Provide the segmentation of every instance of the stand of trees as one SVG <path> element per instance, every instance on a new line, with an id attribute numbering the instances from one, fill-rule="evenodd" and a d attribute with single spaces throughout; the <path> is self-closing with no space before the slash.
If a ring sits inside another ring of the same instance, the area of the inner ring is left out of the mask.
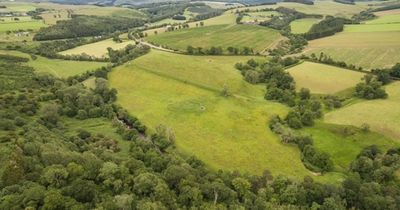
<path id="1" fill-rule="evenodd" d="M 308 32 L 304 34 L 304 35 L 307 40 L 311 40 L 323 37 L 334 35 L 335 33 L 343 31 L 344 25 L 346 23 L 352 23 L 352 21 L 344 18 L 341 18 L 329 16 L 323 20 L 313 25 Z"/>
<path id="2" fill-rule="evenodd" d="M 334 1 L 339 3 L 346 4 L 354 5 L 355 4 L 354 0 L 334 0 Z"/>
<path id="3" fill-rule="evenodd" d="M 35 35 L 33 39 L 38 41 L 59 39 L 78 38 L 76 37 L 95 36 L 107 35 L 118 31 L 128 31 L 129 28 L 139 27 L 144 25 L 145 21 L 141 19 L 134 19 L 119 17 L 111 17 L 91 16 L 75 15 L 71 18 L 73 19 L 58 21 L 56 25 L 40 29 Z"/>
<path id="4" fill-rule="evenodd" d="M 292 2 L 299 3 L 307 5 L 314 5 L 314 1 L 312 0 L 283 0 L 283 2 Z"/>
<path id="5" fill-rule="evenodd" d="M 151 48 L 145 45 L 132 45 L 128 44 L 125 48 L 118 50 L 114 50 L 111 48 L 107 48 L 110 61 L 113 65 L 114 66 L 120 65 L 128 61 L 132 60 L 145 54 L 149 52 Z"/>
<path id="6" fill-rule="evenodd" d="M 371 100 L 372 99 L 387 98 L 388 95 L 382 87 L 382 82 L 378 81 L 378 79 L 372 75 L 368 74 L 364 76 L 363 81 L 363 82 L 357 84 L 355 90 L 355 96 Z"/>

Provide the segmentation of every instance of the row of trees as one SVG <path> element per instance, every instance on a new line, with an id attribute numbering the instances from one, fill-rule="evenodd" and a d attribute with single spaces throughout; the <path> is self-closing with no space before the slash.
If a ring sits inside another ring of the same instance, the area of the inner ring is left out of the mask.
<path id="1" fill-rule="evenodd" d="M 311 40 L 323 37 L 334 35 L 335 33 L 343 31 L 344 25 L 346 23 L 352 23 L 352 21 L 347 19 L 343 18 L 328 16 L 325 19 L 313 25 L 308 32 L 304 34 L 304 36 L 307 40 Z"/>
<path id="2" fill-rule="evenodd" d="M 186 50 L 186 53 L 192 55 L 222 55 L 223 53 L 227 51 L 228 54 L 233 55 L 250 55 L 254 54 L 254 52 L 252 48 L 246 47 L 240 48 L 234 47 L 230 47 L 226 48 L 226 51 L 221 47 L 215 47 L 213 46 L 208 49 L 204 49 L 201 47 L 194 47 L 190 45 L 189 45 Z"/>

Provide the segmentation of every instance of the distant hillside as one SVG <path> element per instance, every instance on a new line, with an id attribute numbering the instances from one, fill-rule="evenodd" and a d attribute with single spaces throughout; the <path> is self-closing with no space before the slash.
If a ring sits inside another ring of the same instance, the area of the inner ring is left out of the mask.
<path id="1" fill-rule="evenodd" d="M 132 5 L 137 6 L 141 5 L 157 3 L 172 2 L 185 2 L 185 1 L 189 2 L 189 0 L 49 0 L 52 2 L 64 4 L 86 4 L 107 5 Z M 268 4 L 279 2 L 283 1 L 281 0 L 218 0 L 217 2 L 239 3 L 241 3 L 247 5 Z M 213 0 L 208 0 L 211 1 Z"/>

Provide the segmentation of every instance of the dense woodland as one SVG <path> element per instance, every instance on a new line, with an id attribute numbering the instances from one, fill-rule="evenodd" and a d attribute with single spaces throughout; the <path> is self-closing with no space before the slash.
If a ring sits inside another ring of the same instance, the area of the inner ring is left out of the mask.
<path id="1" fill-rule="evenodd" d="M 40 29 L 38 33 L 36 33 L 34 39 L 39 41 L 46 40 L 63 39 L 90 36 L 100 36 L 105 35 L 119 31 L 129 31 L 127 29 L 141 26 L 144 24 L 144 20 L 140 19 L 135 19 L 115 17 L 110 17 L 88 16 L 78 15 L 80 16 L 73 16 L 71 20 L 60 21 L 55 25 L 45 28 Z"/>

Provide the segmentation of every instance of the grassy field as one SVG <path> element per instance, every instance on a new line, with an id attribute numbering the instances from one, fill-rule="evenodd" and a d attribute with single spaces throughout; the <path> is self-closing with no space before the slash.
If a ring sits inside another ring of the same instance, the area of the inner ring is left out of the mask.
<path id="1" fill-rule="evenodd" d="M 239 48 L 248 47 L 252 48 L 258 52 L 262 51 L 275 43 L 281 38 L 281 35 L 275 30 L 265 27 L 249 25 L 217 25 L 213 26 L 207 26 L 189 29 L 183 29 L 176 31 L 170 32 L 148 37 L 147 40 L 161 45 L 165 45 L 174 49 L 185 51 L 188 45 L 191 45 L 197 47 L 209 48 L 213 46 L 217 47 L 220 46 L 225 49 L 230 46 Z"/>
<path id="2" fill-rule="evenodd" d="M 340 109 L 326 114 L 325 118 L 325 122 L 338 124 L 359 126 L 365 123 L 369 124 L 372 130 L 382 133 L 386 135 L 395 139 L 400 140 L 400 111 L 399 107 L 400 101 L 400 82 L 396 82 L 386 86 L 386 90 L 389 95 L 389 99 L 379 100 L 363 101 Z"/>
<path id="3" fill-rule="evenodd" d="M 188 23 L 190 27 L 190 28 L 194 28 L 201 22 L 203 22 L 205 26 L 221 25 L 225 25 L 228 24 L 232 25 L 236 24 L 235 19 L 236 21 L 236 17 L 232 10 L 229 10 L 222 14 L 223 15 L 218 16 L 208 19 L 201 21 L 192 22 Z M 154 36 L 156 30 L 158 34 L 164 33 L 166 30 L 166 28 L 164 27 L 159 27 L 161 28 L 150 29 L 143 32 L 147 33 L 150 36 Z"/>
<path id="4" fill-rule="evenodd" d="M 163 123 L 174 130 L 176 137 L 176 147 L 184 154 L 197 156 L 213 169 L 237 170 L 254 174 L 260 174 L 265 169 L 271 170 L 273 174 L 285 174 L 291 177 L 301 178 L 305 175 L 313 175 L 303 165 L 300 160 L 299 150 L 295 147 L 281 144 L 277 136 L 267 128 L 267 120 L 274 114 L 285 114 L 288 108 L 276 103 L 268 102 L 263 99 L 264 87 L 252 85 L 245 82 L 240 74 L 233 66 L 236 62 L 248 60 L 248 57 L 200 56 L 189 56 L 173 54 L 153 50 L 150 54 L 143 56 L 128 64 L 116 68 L 110 75 L 110 85 L 118 90 L 118 98 L 117 102 L 151 128 Z M 341 178 L 341 174 L 331 173 L 325 176 L 315 177 L 317 180 L 336 181 Z M 219 95 L 224 85 L 230 89 L 233 95 L 229 98 Z"/>
<path id="5" fill-rule="evenodd" d="M 32 67 L 38 72 L 50 73 L 58 77 L 64 78 L 75 75 L 78 75 L 90 70 L 94 70 L 102 66 L 106 66 L 106 63 L 99 62 L 77 61 L 71 61 L 55 59 L 49 59 L 44 57 L 38 56 L 36 60 L 32 60 L 28 54 L 23 53 L 16 51 L 8 51 L 0 50 L 0 54 L 9 54 L 22 57 L 30 58 L 30 60 L 27 64 Z"/>
<path id="6" fill-rule="evenodd" d="M 335 166 L 335 171 L 340 172 L 346 172 L 350 166 L 351 162 L 355 160 L 357 156 L 366 146 L 377 145 L 383 150 L 399 146 L 400 143 L 393 140 L 378 133 L 372 132 L 364 132 L 358 128 L 350 126 L 336 125 L 332 124 L 318 123 L 314 126 L 303 129 L 303 132 L 313 137 L 315 146 L 319 149 L 330 154 Z M 345 129 L 349 130 L 352 132 L 346 133 Z"/>
<path id="7" fill-rule="evenodd" d="M 298 19 L 294 21 L 290 22 L 292 23 L 290 24 L 292 33 L 299 34 L 308 32 L 312 25 L 317 23 L 321 20 L 320 19 L 312 18 L 306 18 L 302 19 Z"/>
<path id="8" fill-rule="evenodd" d="M 307 49 L 306 50 L 307 54 L 324 52 L 329 55 L 334 59 L 347 62 L 348 64 L 352 64 L 370 69 L 375 68 L 390 67 L 400 60 L 400 54 L 398 53 L 400 49 L 400 31 L 389 31 L 385 32 L 373 32 L 369 33 L 361 32 L 345 32 L 332 36 L 311 41 Z"/>
<path id="9" fill-rule="evenodd" d="M 47 25 L 42 22 L 44 21 L 39 20 L 35 20 L 30 19 L 30 20 L 11 21 L 8 21 L 0 22 L 0 33 L 3 33 L 7 31 L 11 31 L 26 30 L 30 29 L 31 30 L 37 30 L 41 28 L 42 27 L 46 27 Z"/>
<path id="10" fill-rule="evenodd" d="M 369 69 L 386 67 L 390 67 L 400 61 L 400 54 L 398 53 L 400 49 L 400 15 L 386 12 L 387 13 L 381 13 L 379 17 L 375 19 L 359 25 L 346 25 L 344 31 L 333 36 L 323 38 L 311 41 L 305 51 L 307 54 L 324 52 L 336 60 L 342 61 Z"/>
<path id="11" fill-rule="evenodd" d="M 359 72 L 349 70 L 341 68 L 323 64 L 308 62 L 303 63 L 295 66 L 287 70 L 294 78 L 296 82 L 296 89 L 305 88 L 309 88 L 312 93 L 323 94 L 332 94 L 344 90 L 348 88 L 353 87 L 360 82 L 364 74 Z"/>
<path id="12" fill-rule="evenodd" d="M 122 43 L 117 43 L 115 42 L 111 39 L 107 39 L 101 41 L 76 47 L 65 51 L 60 52 L 60 54 L 65 55 L 79 55 L 84 53 L 89 55 L 92 56 L 101 58 L 102 57 L 108 57 L 107 52 L 108 54 L 107 48 L 110 47 L 115 50 L 117 49 L 121 49 L 125 47 L 129 44 L 135 44 L 135 42 L 131 40 L 125 39 L 124 38 Z"/>
<path id="13" fill-rule="evenodd" d="M 53 25 L 57 23 L 57 21 L 64 20 L 65 20 L 69 19 L 68 14 L 68 12 L 64 10 L 59 10 L 55 11 L 49 11 L 44 13 L 40 15 L 43 19 L 44 23 L 49 25 Z"/>
<path id="14" fill-rule="evenodd" d="M 362 11 L 370 7 L 367 3 L 357 3 L 356 5 L 352 5 L 337 3 L 332 1 L 320 0 L 316 0 L 313 5 L 307 5 L 298 3 L 284 2 L 280 2 L 274 5 L 265 5 L 250 7 L 250 9 L 256 9 L 271 8 L 284 7 L 294 9 L 301 12 L 308 14 L 315 14 L 328 15 L 345 17 L 349 17 Z M 374 2 L 369 2 L 370 5 Z M 241 9 L 246 9 L 245 7 Z"/>

